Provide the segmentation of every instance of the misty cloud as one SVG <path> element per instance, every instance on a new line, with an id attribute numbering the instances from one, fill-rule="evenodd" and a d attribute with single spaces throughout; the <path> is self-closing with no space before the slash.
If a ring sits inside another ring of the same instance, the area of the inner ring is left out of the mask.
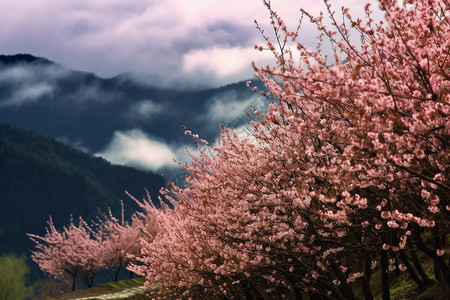
<path id="1" fill-rule="evenodd" d="M 113 136 L 111 141 L 104 151 L 96 154 L 115 164 L 126 165 L 148 170 L 157 171 L 166 168 L 173 168 L 179 166 L 172 160 L 175 159 L 182 161 L 184 159 L 182 153 L 179 149 L 183 147 L 172 147 L 162 140 L 154 138 L 139 129 L 135 129 L 127 131 L 116 131 Z"/>
<path id="2" fill-rule="evenodd" d="M 113 101 L 121 97 L 117 92 L 114 93 L 106 91 L 98 86 L 94 84 L 82 86 L 70 95 L 69 94 L 67 98 L 74 102 L 74 103 L 84 105 L 84 104 L 88 105 L 93 102 L 104 102 Z M 90 107 L 85 107 L 88 109 Z"/>
<path id="3" fill-rule="evenodd" d="M 1 103 L 0 106 L 18 106 L 29 103 L 35 102 L 45 96 L 51 96 L 55 89 L 55 81 L 59 76 L 64 76 L 65 71 L 54 67 L 44 66 L 21 66 L 21 65 L 10 67 L 0 65 L 0 82 L 6 86 L 10 93 L 8 100 Z"/>
<path id="4" fill-rule="evenodd" d="M 28 68 L 21 66 L 8 67 L 2 66 L 3 69 L 0 72 L 0 80 L 2 81 L 6 81 L 10 83 L 18 82 L 23 81 L 30 81 L 34 76 L 35 78 L 34 71 L 30 68 Z"/>
<path id="5" fill-rule="evenodd" d="M 182 58 L 182 62 L 181 69 L 183 74 L 188 78 L 193 78 L 204 85 L 209 86 L 220 86 L 232 82 L 237 78 L 244 79 L 252 78 L 254 72 L 251 66 L 251 61 L 256 61 L 258 65 L 267 65 L 273 58 L 272 53 L 256 51 L 251 45 L 247 47 L 235 46 L 237 47 L 220 46 L 216 46 L 200 49 L 195 49 L 184 54 Z M 186 76 L 188 74 L 191 76 Z"/>
<path id="6" fill-rule="evenodd" d="M 76 88 L 72 87 L 69 95 L 66 90 L 56 89 L 61 86 L 61 81 L 65 80 L 72 73 L 67 69 L 59 65 L 27 64 L 12 67 L 0 65 L 0 84 L 4 85 L 10 94 L 8 98 L 10 100 L 2 102 L 0 105 L 5 106 L 13 105 L 17 106 L 26 104 L 40 100 L 43 97 L 54 96 L 60 92 L 64 92 L 64 98 L 72 101 L 77 104 L 89 103 L 93 101 L 109 101 L 117 99 L 120 95 L 116 92 L 112 93 L 104 90 L 97 84 L 93 82 Z"/>
<path id="7" fill-rule="evenodd" d="M 33 102 L 39 99 L 44 96 L 51 94 L 54 88 L 50 84 L 43 82 L 45 83 L 39 83 L 30 85 L 14 91 L 9 101 L 4 102 L 3 105 L 21 105 L 28 102 Z"/>
<path id="8" fill-rule="evenodd" d="M 58 140 L 77 149 L 86 153 L 90 153 L 90 149 L 86 146 L 85 146 L 83 141 L 81 139 L 73 140 L 66 136 L 62 136 L 57 138 L 57 140 Z"/>
<path id="9" fill-rule="evenodd" d="M 153 102 L 155 101 L 149 100 L 143 100 L 132 104 L 128 112 L 127 113 L 127 117 L 134 119 L 143 120 L 143 121 L 151 119 L 151 118 L 160 114 L 164 111 L 166 105 L 162 104 Z"/>
<path id="10" fill-rule="evenodd" d="M 19 106 L 28 103 L 34 102 L 45 96 L 51 95 L 54 91 L 55 87 L 54 83 L 56 78 L 61 75 L 61 72 L 52 67 L 24 66 L 20 66 L 8 67 L 0 65 L 1 68 L 0 73 L 0 82 L 5 85 L 5 87 L 10 93 L 7 101 L 2 102 L 0 106 Z"/>
<path id="11" fill-rule="evenodd" d="M 251 110 L 250 105 L 258 100 L 261 96 L 255 94 L 255 95 L 249 98 L 245 99 L 241 99 L 238 93 L 237 94 L 235 91 L 225 92 L 211 99 L 207 107 L 207 112 L 201 117 L 212 125 L 225 124 L 232 123 L 238 118 L 242 118 L 242 117 L 247 119 L 246 114 L 247 111 Z"/>
<path id="12" fill-rule="evenodd" d="M 20 83 L 31 83 L 42 82 L 43 80 L 52 82 L 63 77 L 67 76 L 69 70 L 61 66 L 55 65 L 44 65 L 40 64 L 34 65 L 27 64 L 21 65 L 7 66 L 0 64 L 0 81 L 6 81 L 11 84 Z"/>
<path id="13" fill-rule="evenodd" d="M 207 112 L 202 117 L 208 122 L 212 124 L 216 124 L 220 121 L 228 129 L 230 124 L 233 130 L 237 134 L 239 138 L 247 138 L 251 143 L 256 143 L 256 140 L 253 135 L 253 128 L 250 124 L 250 120 L 258 120 L 254 112 L 256 110 L 262 113 L 266 113 L 270 101 L 264 97 L 256 95 L 247 99 L 239 101 L 235 93 L 226 92 L 219 97 L 216 97 L 212 103 L 208 108 Z M 221 137 L 219 134 L 215 139 L 213 143 L 220 141 Z"/>

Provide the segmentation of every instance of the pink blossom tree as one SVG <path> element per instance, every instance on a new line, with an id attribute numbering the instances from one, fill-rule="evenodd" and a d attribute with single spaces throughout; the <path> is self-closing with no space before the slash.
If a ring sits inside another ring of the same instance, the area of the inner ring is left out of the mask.
<path id="1" fill-rule="evenodd" d="M 36 243 L 36 250 L 32 251 L 31 259 L 37 263 L 44 272 L 55 278 L 59 278 L 67 274 L 72 277 L 72 290 L 75 290 L 77 275 L 85 279 L 88 287 L 92 286 L 94 276 L 103 268 L 104 264 L 103 258 L 104 258 L 100 239 L 96 238 L 96 234 L 81 217 L 77 226 L 71 220 L 68 226 L 59 231 L 54 227 L 51 217 L 44 237 L 32 234 L 27 235 Z"/>
<path id="2" fill-rule="evenodd" d="M 160 282 L 166 295 L 181 297 L 207 293 L 234 296 L 258 297 L 262 293 L 277 296 L 292 294 L 299 300 L 306 293 L 312 298 L 353 299 L 354 295 L 353 281 L 360 280 L 366 299 L 373 299 L 370 284 L 372 270 L 380 263 L 383 287 L 383 299 L 389 299 L 389 273 L 399 269 L 406 271 L 420 287 L 429 279 L 423 273 L 415 252 L 420 250 L 434 260 L 436 277 L 448 291 L 449 267 L 445 260 L 450 205 L 449 201 L 450 57 L 450 4 L 446 1 L 409 1 L 379 0 L 380 7 L 384 12 L 384 20 L 377 23 L 371 19 L 371 6 L 366 5 L 367 20 L 354 19 L 343 7 L 344 20 L 340 25 L 331 6 L 325 1 L 333 30 L 324 25 L 323 16 L 315 17 L 302 10 L 321 33 L 317 49 L 308 49 L 299 39 L 298 31 L 290 31 L 266 0 L 275 32 L 274 42 L 261 30 L 268 44 L 257 48 L 274 52 L 277 67 L 255 67 L 256 75 L 270 91 L 264 94 L 271 101 L 266 114 L 255 111 L 260 120 L 252 122 L 253 138 L 239 138 L 233 131 L 222 128 L 222 142 L 209 148 L 213 155 L 201 148 L 199 158 L 192 157 L 192 164 L 184 167 L 191 174 L 186 179 L 186 187 L 173 187 L 164 195 L 177 205 L 174 209 L 155 213 L 162 230 L 152 241 L 142 243 L 141 266 L 131 268 L 146 277 L 149 283 Z M 334 64 L 321 52 L 324 37 L 332 44 Z M 350 38 L 350 32 L 359 34 L 362 44 L 353 46 Z M 432 243 L 423 241 L 424 233 L 431 234 Z M 417 274 L 410 265 L 415 264 Z"/>
<path id="3" fill-rule="evenodd" d="M 114 280 L 117 281 L 120 272 L 123 266 L 127 264 L 129 260 L 127 256 L 128 253 L 133 254 L 139 253 L 140 249 L 140 235 L 138 230 L 126 222 L 120 221 L 112 215 L 109 210 L 109 214 L 103 216 L 98 225 L 97 230 L 102 242 L 102 249 L 104 257 L 105 268 L 114 271 Z"/>
<path id="4" fill-rule="evenodd" d="M 74 290 L 77 276 L 85 279 L 88 287 L 92 287 L 94 276 L 102 269 L 114 270 L 114 277 L 117 282 L 119 273 L 123 266 L 127 266 L 137 256 L 141 255 L 141 240 L 148 244 L 159 231 L 159 226 L 154 215 L 157 211 L 149 198 L 141 202 L 132 197 L 138 204 L 142 210 L 133 214 L 130 222 L 125 221 L 123 208 L 120 222 L 110 210 L 91 225 L 87 224 L 81 217 L 77 226 L 71 220 L 69 225 L 59 231 L 55 227 L 50 217 L 46 234 L 44 237 L 32 234 L 27 235 L 36 243 L 36 248 L 32 253 L 32 258 L 44 272 L 55 278 L 60 278 L 68 274 L 72 279 L 72 290 Z"/>
<path id="5" fill-rule="evenodd" d="M 151 202 L 146 200 L 142 202 L 138 201 L 130 195 L 144 211 L 136 212 L 132 215 L 131 222 L 124 221 L 123 204 L 122 207 L 122 216 L 120 221 L 112 215 L 110 209 L 108 214 L 104 214 L 99 220 L 96 225 L 96 232 L 101 239 L 103 256 L 106 269 L 115 269 L 114 277 L 117 282 L 119 273 L 123 266 L 127 266 L 132 261 L 134 257 L 141 255 L 141 239 L 145 239 L 148 243 L 156 235 L 159 229 L 157 224 L 153 215 L 155 208 Z"/>

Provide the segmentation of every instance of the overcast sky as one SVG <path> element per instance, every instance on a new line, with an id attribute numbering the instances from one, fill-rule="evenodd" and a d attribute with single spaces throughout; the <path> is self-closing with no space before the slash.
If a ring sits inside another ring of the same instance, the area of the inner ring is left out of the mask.
<path id="1" fill-rule="evenodd" d="M 268 54 L 252 50 L 255 43 L 262 44 L 262 39 L 252 20 L 256 19 L 263 25 L 269 25 L 268 14 L 261 0 L 18 0 L 12 1 L 0 0 L 0 54 L 28 53 L 44 57 L 68 67 L 83 71 L 93 72 L 102 77 L 110 77 L 126 72 L 145 72 L 153 83 L 170 85 L 174 82 L 181 82 L 185 85 L 217 86 L 249 78 L 253 73 L 250 66 L 252 60 L 265 64 L 270 62 Z M 288 24 L 295 25 L 298 19 L 300 6 L 315 14 L 324 9 L 323 1 L 299 0 L 272 0 L 272 4 Z M 359 0 L 330 0 L 337 11 L 344 4 L 355 11 L 360 11 L 365 1 Z M 310 22 L 305 22 L 306 29 L 302 32 L 302 40 L 313 45 L 316 33 L 308 28 Z"/>

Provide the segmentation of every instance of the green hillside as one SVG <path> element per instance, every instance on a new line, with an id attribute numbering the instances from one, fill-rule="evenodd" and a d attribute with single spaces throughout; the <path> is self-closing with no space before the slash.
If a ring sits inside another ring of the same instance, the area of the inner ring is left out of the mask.
<path id="1" fill-rule="evenodd" d="M 27 253 L 32 245 L 25 235 L 27 233 L 44 234 L 46 222 L 51 214 L 56 226 L 61 226 L 68 223 L 71 214 L 76 218 L 80 215 L 88 219 L 98 213 L 98 208 L 104 211 L 110 206 L 117 214 L 120 209 L 120 199 L 125 200 L 126 212 L 130 213 L 135 208 L 134 204 L 125 194 L 124 189 L 139 198 L 143 197 L 146 187 L 155 200 L 160 187 L 165 184 L 162 176 L 128 167 L 114 165 L 101 158 L 95 157 L 73 148 L 63 143 L 36 133 L 6 124 L 0 124 L 0 227 L 3 233 L 0 239 L 0 254 L 6 252 Z"/>

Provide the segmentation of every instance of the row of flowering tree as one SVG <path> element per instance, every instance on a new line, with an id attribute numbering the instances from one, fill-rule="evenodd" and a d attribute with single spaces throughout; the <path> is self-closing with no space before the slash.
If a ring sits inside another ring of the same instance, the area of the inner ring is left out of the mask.
<path id="1" fill-rule="evenodd" d="M 151 216 L 156 208 L 148 201 L 139 202 L 142 211 L 133 214 L 130 222 L 124 221 L 123 210 L 122 206 L 122 219 L 118 220 L 110 211 L 94 222 L 88 223 L 80 217 L 77 223 L 71 219 L 68 225 L 59 230 L 55 227 L 51 217 L 44 236 L 27 234 L 35 243 L 35 248 L 32 252 L 31 258 L 47 274 L 56 279 L 61 279 L 69 276 L 72 282 L 71 289 L 75 290 L 77 277 L 85 280 L 88 287 L 92 287 L 94 276 L 101 270 L 105 269 L 113 271 L 115 281 L 117 281 L 120 270 L 128 264 L 134 255 L 141 255 L 141 238 L 150 242 L 158 230 L 158 225 L 153 221 L 157 220 Z"/>
<path id="2" fill-rule="evenodd" d="M 252 136 L 240 137 L 231 129 L 222 128 L 221 142 L 211 146 L 188 131 L 201 145 L 198 157 L 192 156 L 192 163 L 184 166 L 189 175 L 184 186 L 173 185 L 162 193 L 175 205 L 175 209 L 157 210 L 149 205 L 149 198 L 142 203 L 143 213 L 134 215 L 136 220 L 148 220 L 158 230 L 132 230 L 137 236 L 126 234 L 132 241 L 140 241 L 137 250 L 116 248 L 109 265 L 122 265 L 124 257 L 133 258 L 128 269 L 147 278 L 146 285 L 158 283 L 162 288 L 151 296 L 163 298 L 191 298 L 217 296 L 224 298 L 264 298 L 355 299 L 359 287 L 366 299 L 374 299 L 371 287 L 374 272 L 380 272 L 384 299 L 390 299 L 389 277 L 403 271 L 422 289 L 432 281 L 423 268 L 419 257 L 427 257 L 434 262 L 434 276 L 446 294 L 450 293 L 449 285 L 448 242 L 450 211 L 450 157 L 449 146 L 450 124 L 450 3 L 446 0 L 378 0 L 384 15 L 383 21 L 374 22 L 370 5 L 365 6 L 366 20 L 354 19 L 346 7 L 340 12 L 344 20 L 340 22 L 328 1 L 324 1 L 332 27 L 328 27 L 322 15 L 315 17 L 302 10 L 303 15 L 316 25 L 320 33 L 317 49 L 310 49 L 300 41 L 298 31 L 289 31 L 283 21 L 265 0 L 276 36 L 270 39 L 258 25 L 268 44 L 255 48 L 274 52 L 276 67 L 255 67 L 256 75 L 270 91 L 263 93 L 270 102 L 267 113 L 255 112 L 257 120 L 251 122 Z M 61 246 L 56 254 L 38 242 L 33 259 L 49 274 L 67 273 L 90 277 L 99 267 L 78 268 L 88 264 L 87 260 L 73 262 L 74 257 L 93 254 L 100 261 L 107 256 L 99 245 L 115 236 L 108 229 L 92 230 L 81 220 L 79 227 L 72 224 L 59 233 L 51 223 L 46 237 L 32 237 L 49 245 L 67 243 L 68 250 Z M 333 57 L 327 58 L 322 48 L 325 40 L 333 50 Z M 351 34 L 357 33 L 362 43 L 352 44 Z M 69 263 L 60 266 L 60 257 Z"/>
<path id="3" fill-rule="evenodd" d="M 272 51 L 278 64 L 274 67 L 254 67 L 257 76 L 270 91 L 263 93 L 271 103 L 266 114 L 254 111 L 259 120 L 251 122 L 252 136 L 239 138 L 233 130 L 223 128 L 220 144 L 199 147 L 200 155 L 184 166 L 189 174 L 183 187 L 173 185 L 164 195 L 176 205 L 174 210 L 158 211 L 155 216 L 162 230 L 155 238 L 142 244 L 142 253 L 131 270 L 146 277 L 148 283 L 160 282 L 159 297 L 180 298 L 214 295 L 229 298 L 293 297 L 301 299 L 307 295 L 311 299 L 355 299 L 355 292 L 360 286 L 365 299 L 372 299 L 373 272 L 380 272 L 384 299 L 389 299 L 389 276 L 403 270 L 422 289 L 431 281 L 418 258 L 424 255 L 434 261 L 435 278 L 445 292 L 449 293 L 448 237 L 450 216 L 449 145 L 450 123 L 450 3 L 446 0 L 378 0 L 384 15 L 383 21 L 374 22 L 370 5 L 365 6 L 366 20 L 354 19 L 346 7 L 341 10 L 342 24 L 329 2 L 324 1 L 333 27 L 328 28 L 322 15 L 315 17 L 302 10 L 303 15 L 316 24 L 320 34 L 317 49 L 309 49 L 299 39 L 298 31 L 291 32 L 266 0 L 276 37 L 270 38 L 261 30 L 268 44 L 256 48 Z M 322 41 L 329 42 L 333 51 L 332 64 L 322 50 Z M 349 34 L 357 32 L 362 44 L 354 45 Z M 200 142 L 207 143 L 188 132 Z"/>

